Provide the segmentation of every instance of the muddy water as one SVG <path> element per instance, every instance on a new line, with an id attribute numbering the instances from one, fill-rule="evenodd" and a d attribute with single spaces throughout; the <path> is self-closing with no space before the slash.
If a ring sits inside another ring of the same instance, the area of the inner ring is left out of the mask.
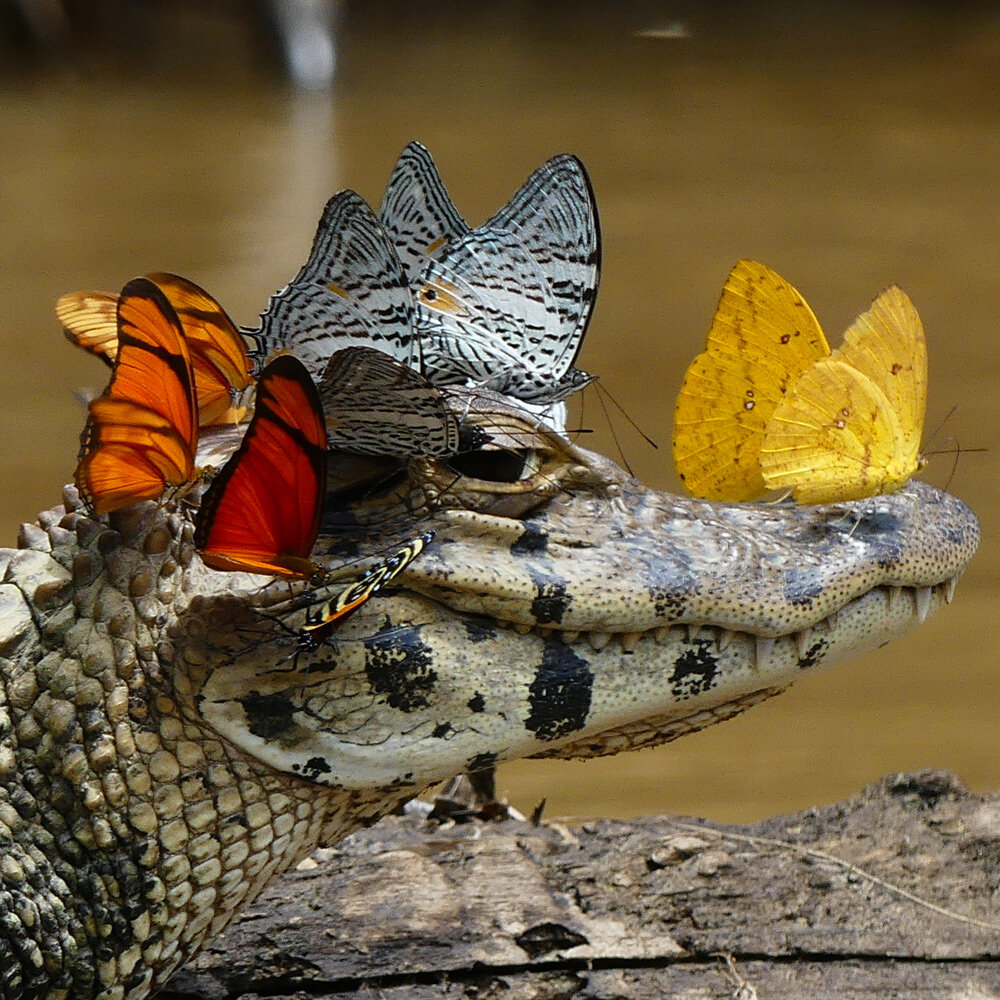
<path id="1" fill-rule="evenodd" d="M 527 762 L 502 769 L 500 787 L 524 810 L 546 795 L 549 813 L 626 814 L 670 810 L 738 820 L 833 800 L 890 771 L 934 765 L 952 768 L 976 789 L 1000 785 L 995 736 L 1000 697 L 995 661 L 998 647 L 997 428 L 1000 411 L 1000 288 L 996 279 L 1000 248 L 1000 18 L 983 7 L 860 6 L 852 13 L 789 20 L 765 4 L 688 17 L 650 2 L 613 17 L 576 4 L 499 4 L 481 15 L 456 4 L 424 6 L 406 22 L 393 16 L 404 5 L 368 3 L 352 8 L 343 26 L 340 79 L 333 95 L 295 95 L 257 70 L 247 30 L 221 14 L 168 24 L 173 41 L 112 73 L 91 53 L 84 67 L 50 66 L 4 79 L 0 91 L 0 456 L 0 539 L 12 544 L 19 521 L 54 503 L 71 471 L 83 415 L 73 390 L 103 385 L 104 369 L 64 343 L 50 310 L 58 293 L 79 287 L 118 288 L 129 276 L 153 269 L 172 269 L 205 284 L 245 323 L 301 264 L 325 198 L 349 185 L 376 202 L 398 150 L 413 137 L 430 146 L 456 201 L 473 223 L 491 213 L 535 166 L 554 152 L 575 151 L 590 167 L 601 210 L 606 262 L 599 305 L 582 359 L 662 447 L 655 452 L 615 418 L 622 450 L 639 476 L 659 487 L 676 488 L 668 449 L 671 405 L 685 364 L 701 345 L 725 273 L 740 255 L 763 259 L 803 290 L 833 339 L 882 286 L 899 281 L 917 303 L 930 338 L 931 372 L 928 426 L 936 445 L 987 446 L 986 454 L 935 457 L 923 475 L 966 499 L 983 518 L 984 544 L 950 607 L 911 636 L 861 660 L 815 677 L 739 719 L 659 750 L 584 764 Z M 617 454 L 607 423 L 591 397 L 586 404 L 595 448 Z"/>

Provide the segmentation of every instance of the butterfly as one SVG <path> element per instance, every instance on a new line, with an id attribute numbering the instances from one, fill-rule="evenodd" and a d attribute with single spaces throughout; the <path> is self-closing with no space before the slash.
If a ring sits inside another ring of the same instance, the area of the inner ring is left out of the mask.
<path id="1" fill-rule="evenodd" d="M 209 486 L 195 519 L 195 545 L 206 565 L 219 570 L 259 573 L 294 579 L 308 579 L 320 572 L 310 558 L 318 533 L 326 487 L 327 441 L 322 405 L 311 377 L 303 364 L 291 355 L 280 355 L 263 369 L 258 380 L 254 413 L 241 444 Z"/>
<path id="2" fill-rule="evenodd" d="M 200 425 L 239 422 L 246 409 L 234 401 L 253 383 L 247 350 L 239 330 L 219 303 L 200 286 L 180 276 L 164 272 L 156 272 L 145 276 L 159 287 L 173 307 L 181 323 L 191 357 Z M 118 349 L 116 308 L 119 297 L 109 293 L 84 291 L 69 293 L 58 300 L 55 310 L 69 340 L 111 365 L 115 362 Z"/>
<path id="3" fill-rule="evenodd" d="M 897 286 L 891 286 L 876 297 L 871 307 L 856 320 L 845 334 L 844 343 L 828 357 L 817 360 L 794 381 L 774 412 L 760 450 L 760 468 L 768 489 L 791 489 L 798 503 L 826 503 L 856 500 L 897 490 L 925 464 L 919 453 L 926 404 L 927 368 L 925 336 L 919 316 L 909 297 Z"/>
<path id="4" fill-rule="evenodd" d="M 74 481 L 92 511 L 104 514 L 160 495 L 168 485 L 180 486 L 195 478 L 194 458 L 198 435 L 197 411 L 191 372 L 191 359 L 181 323 L 175 310 L 159 287 L 148 279 L 138 278 L 126 284 L 116 302 L 116 360 L 106 393 L 90 402 Z"/>
<path id="5" fill-rule="evenodd" d="M 418 557 L 434 536 L 434 531 L 429 531 L 417 537 L 369 570 L 362 577 L 339 592 L 330 600 L 309 613 L 307 620 L 301 631 L 301 636 L 306 647 L 313 648 L 326 639 L 351 614 L 390 583 Z"/>
<path id="6" fill-rule="evenodd" d="M 556 156 L 534 172 L 508 203 L 483 225 L 447 243 L 438 254 L 425 260 L 415 287 L 415 325 L 425 371 L 432 381 L 486 383 L 492 388 L 530 403 L 559 401 L 592 379 L 574 367 L 596 298 L 600 268 L 600 232 L 594 194 L 582 162 L 569 155 Z"/>
<path id="7" fill-rule="evenodd" d="M 889 290 L 892 306 L 888 313 L 882 306 L 859 318 L 852 331 L 865 327 L 868 349 L 849 349 L 850 341 L 832 355 L 817 319 L 798 291 L 765 265 L 741 259 L 728 276 L 709 333 L 706 349 L 689 366 L 676 404 L 673 443 L 675 462 L 682 482 L 693 495 L 728 501 L 750 500 L 773 488 L 791 488 L 802 502 L 855 498 L 892 488 L 901 464 L 883 458 L 886 447 L 908 453 L 909 443 L 894 444 L 895 432 L 874 424 L 868 432 L 858 427 L 858 410 L 849 421 L 840 413 L 861 452 L 860 463 L 845 457 L 833 462 L 839 474 L 827 473 L 827 485 L 819 492 L 808 484 L 816 478 L 808 464 L 821 461 L 819 407 L 837 400 L 849 409 L 852 401 L 828 383 L 817 391 L 813 378 L 822 378 L 827 359 L 850 364 L 856 374 L 845 375 L 839 367 L 831 370 L 854 386 L 879 387 L 887 376 L 897 385 L 886 394 L 886 409 L 898 403 L 900 420 L 915 429 L 918 446 L 926 391 L 926 358 L 923 331 L 912 305 L 902 306 L 900 290 Z M 793 467 L 778 456 L 792 457 L 793 421 L 806 416 L 810 406 L 803 393 L 812 388 L 813 423 L 804 425 L 795 443 L 798 464 Z M 871 353 L 875 337 L 885 338 L 878 357 L 886 363 L 884 373 Z M 871 461 L 863 457 L 866 449 L 881 442 Z M 819 373 L 797 389 L 801 380 L 818 366 Z M 785 408 L 799 398 L 797 416 Z M 884 477 L 878 468 L 882 463 L 892 468 Z M 900 394 L 909 397 L 914 405 L 907 408 Z"/>
<path id="8" fill-rule="evenodd" d="M 320 221 L 310 254 L 303 268 L 287 286 L 272 296 L 256 330 L 246 332 L 258 365 L 282 351 L 290 351 L 302 361 L 317 380 L 332 354 L 345 347 L 362 346 L 377 348 L 414 368 L 419 368 L 420 354 L 413 330 L 413 298 L 396 249 L 373 210 L 354 191 L 344 190 L 329 200 Z"/>
<path id="9" fill-rule="evenodd" d="M 413 141 L 406 146 L 393 169 L 379 211 L 379 218 L 396 249 L 408 280 L 415 284 L 426 259 L 439 257 L 445 248 L 463 236 L 469 228 L 450 198 L 429 152 L 421 143 Z"/>
<path id="10" fill-rule="evenodd" d="M 460 449 L 460 422 L 451 412 L 441 392 L 424 377 L 390 356 L 370 347 L 351 347 L 336 352 L 328 362 L 318 386 L 325 415 L 329 449 L 358 454 L 405 457 L 453 455 Z"/>

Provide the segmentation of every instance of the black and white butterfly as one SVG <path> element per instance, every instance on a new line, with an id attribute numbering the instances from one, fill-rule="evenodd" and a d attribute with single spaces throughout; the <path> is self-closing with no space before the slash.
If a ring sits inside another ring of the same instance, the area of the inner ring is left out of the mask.
<path id="1" fill-rule="evenodd" d="M 354 345 L 376 348 L 419 371 L 421 364 L 419 346 L 414 335 L 414 308 L 412 294 L 393 242 L 369 205 L 355 191 L 343 190 L 329 200 L 321 218 L 308 260 L 293 280 L 270 299 L 257 330 L 246 331 L 257 368 L 281 351 L 292 352 L 302 361 L 315 379 L 319 379 L 334 352 Z"/>
<path id="2" fill-rule="evenodd" d="M 442 392 L 419 373 L 379 350 L 366 347 L 353 347 L 337 351 L 329 361 L 317 385 L 326 420 L 328 445 L 331 450 L 364 455 L 405 457 L 455 455 L 460 449 L 460 428 L 458 419 L 447 406 Z"/>
<path id="3" fill-rule="evenodd" d="M 600 267 L 600 233 L 595 199 L 585 168 L 575 156 L 558 155 L 534 172 L 507 204 L 481 226 L 470 230 L 452 203 L 428 152 L 417 143 L 409 144 L 395 167 L 380 213 L 413 286 L 416 302 L 415 321 L 425 372 L 436 383 L 480 383 L 528 402 L 543 403 L 562 399 L 591 380 L 574 366 L 596 299 Z"/>
<path id="4" fill-rule="evenodd" d="M 334 352 L 351 346 L 378 349 L 424 375 L 435 385 L 481 385 L 542 406 L 561 400 L 591 379 L 573 367 L 593 308 L 599 278 L 600 238 L 594 197 L 585 170 L 575 156 L 559 155 L 535 171 L 509 202 L 484 225 L 471 231 L 453 204 L 425 147 L 413 142 L 403 152 L 391 176 L 379 218 L 355 192 L 342 191 L 327 203 L 307 262 L 291 283 L 272 297 L 257 329 L 248 333 L 257 369 L 282 349 L 296 354 L 318 380 Z"/>

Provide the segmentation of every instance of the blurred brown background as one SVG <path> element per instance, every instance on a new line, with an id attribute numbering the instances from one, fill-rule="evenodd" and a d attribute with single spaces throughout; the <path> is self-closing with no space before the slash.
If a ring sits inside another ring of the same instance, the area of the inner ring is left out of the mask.
<path id="1" fill-rule="evenodd" d="M 984 543 L 950 607 L 907 638 L 872 655 L 813 678 L 741 718 L 659 750 L 582 764 L 527 762 L 502 768 L 498 784 L 523 811 L 547 795 L 548 813 L 627 815 L 668 810 L 739 821 L 835 799 L 890 771 L 931 765 L 951 767 L 976 789 L 1000 786 L 995 723 L 1000 713 L 997 512 L 1000 316 L 1000 14 L 994 5 L 857 3 L 789 9 L 787 4 L 346 3 L 336 26 L 337 73 L 329 89 L 296 89 L 285 79 L 264 7 L 235 3 L 94 3 L 87 14 L 39 1 L 0 8 L 0 351 L 0 541 L 13 545 L 18 522 L 55 503 L 71 475 L 84 414 L 72 391 L 105 384 L 105 369 L 64 342 L 51 309 L 59 293 L 78 288 L 118 289 L 129 277 L 154 269 L 174 270 L 208 287 L 241 323 L 250 323 L 305 259 L 324 201 L 339 187 L 353 187 L 377 205 L 396 155 L 414 137 L 429 146 L 457 205 L 472 224 L 484 220 L 546 158 L 563 150 L 579 154 L 591 172 L 601 211 L 605 253 L 601 296 L 581 360 L 662 446 L 654 452 L 618 417 L 613 421 L 627 459 L 640 479 L 675 490 L 669 450 L 672 405 L 686 363 L 700 350 L 726 272 L 740 255 L 761 259 L 798 285 L 834 341 L 881 287 L 898 281 L 921 309 L 930 349 L 929 449 L 987 447 L 986 454 L 933 456 L 923 477 L 962 496 L 983 518 Z M 619 457 L 595 394 L 584 399 L 591 446 Z M 38 29 L 25 15 L 50 16 Z"/>

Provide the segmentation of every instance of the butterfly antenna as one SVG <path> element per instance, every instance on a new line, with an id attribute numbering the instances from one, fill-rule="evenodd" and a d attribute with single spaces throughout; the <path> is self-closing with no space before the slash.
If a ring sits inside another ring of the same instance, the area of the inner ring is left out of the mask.
<path id="1" fill-rule="evenodd" d="M 615 407 L 638 434 L 653 448 L 658 450 L 659 446 L 653 438 L 645 432 L 618 401 L 603 382 L 595 381 L 595 386 L 600 397 L 605 396 Z M 607 414 L 606 408 L 604 413 Z"/>
<path id="2" fill-rule="evenodd" d="M 628 461 L 614 425 L 614 422 L 610 419 L 610 415 L 606 404 L 603 395 L 599 392 L 597 397 L 620 459 L 622 463 L 629 475 L 634 477 L 634 472 Z"/>
<path id="3" fill-rule="evenodd" d="M 933 444 L 934 440 L 955 413 L 957 409 L 957 405 L 953 405 L 928 437 L 927 442 L 927 449 L 922 453 L 926 455 L 930 453 L 930 446 Z"/>

